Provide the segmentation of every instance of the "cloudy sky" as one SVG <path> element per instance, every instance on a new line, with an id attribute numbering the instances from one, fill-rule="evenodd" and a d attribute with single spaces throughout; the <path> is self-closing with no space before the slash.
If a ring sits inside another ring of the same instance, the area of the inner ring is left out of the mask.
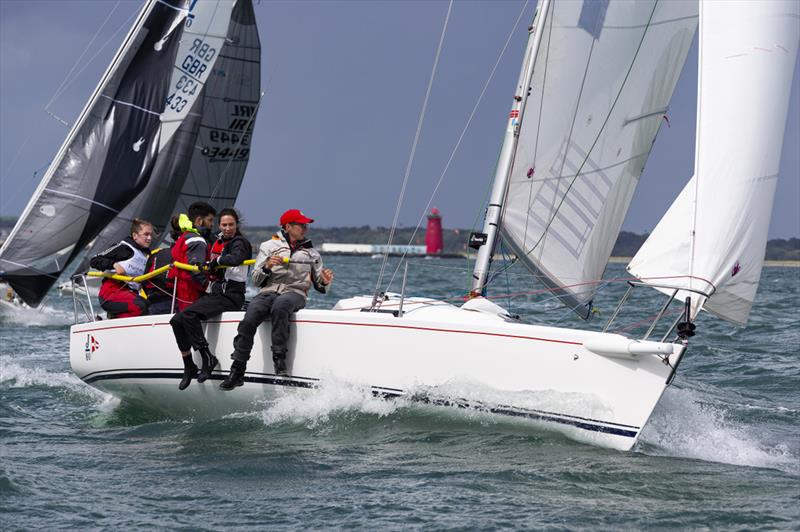
<path id="1" fill-rule="evenodd" d="M 320 226 L 390 225 L 396 204 L 447 7 L 446 1 L 254 1 L 262 43 L 264 100 L 255 129 L 250 163 L 237 204 L 249 224 L 273 224 L 284 209 L 298 207 L 316 218 Z M 142 3 L 132 0 L 0 0 L 0 215 L 19 215 L 69 129 L 52 115 L 68 123 L 74 121 L 128 29 Z M 522 0 L 456 1 L 452 14 L 400 220 L 403 226 L 415 226 L 521 9 L 526 10 L 433 203 L 443 212 L 445 226 L 469 228 L 482 220 L 482 207 L 501 142 L 534 3 Z M 671 127 L 661 129 L 623 229 L 641 232 L 652 228 L 691 175 L 693 164 L 696 91 L 696 49 L 694 45 L 676 90 L 669 115 Z M 800 85 L 797 66 L 770 237 L 800 236 Z"/>

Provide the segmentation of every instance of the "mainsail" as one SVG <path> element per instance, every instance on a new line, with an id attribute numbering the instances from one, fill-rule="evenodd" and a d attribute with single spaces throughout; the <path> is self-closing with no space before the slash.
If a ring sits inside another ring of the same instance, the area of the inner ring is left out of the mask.
<path id="1" fill-rule="evenodd" d="M 186 183 L 186 174 L 195 156 L 195 141 L 202 122 L 198 108 L 205 107 L 204 86 L 210 78 L 225 77 L 216 67 L 223 61 L 221 52 L 230 39 L 228 32 L 235 0 L 196 2 L 189 0 L 151 0 L 146 5 L 48 170 L 41 183 L 0 252 L 0 267 L 3 276 L 27 303 L 36 305 L 73 259 L 91 245 L 102 245 L 98 235 L 109 226 L 107 235 L 117 235 L 135 214 L 145 218 L 153 213 L 168 217 Z M 250 0 L 238 0 L 238 11 L 244 20 L 253 21 Z"/>
<path id="2" fill-rule="evenodd" d="M 553 1 L 544 17 L 536 23 L 543 25 L 530 85 L 531 91 L 520 114 L 519 135 L 500 226 L 503 239 L 522 263 L 582 317 L 588 316 L 597 280 L 601 278 L 658 130 L 661 125 L 697 27 L 697 5 L 693 2 L 586 0 L 582 2 Z"/>
<path id="3" fill-rule="evenodd" d="M 235 203 L 249 158 L 250 141 L 260 92 L 260 43 L 251 0 L 239 0 L 234 3 L 226 0 L 224 5 L 213 2 L 200 2 L 194 5 L 192 24 L 184 30 L 184 42 L 193 43 L 195 39 L 202 39 L 213 52 L 206 76 L 183 79 L 182 54 L 177 54 L 175 87 L 180 84 L 187 94 L 196 91 L 197 99 L 162 152 L 161 164 L 148 186 L 101 234 L 87 251 L 86 258 L 78 269 L 87 269 L 89 257 L 127 236 L 133 217 L 145 218 L 159 228 L 166 227 L 172 214 L 184 211 L 194 201 L 207 201 L 218 209 Z"/>
<path id="4" fill-rule="evenodd" d="M 792 79 L 800 34 L 800 4 L 795 0 L 751 1 L 730 1 L 701 2 L 696 154 L 694 175 L 629 265 L 629 271 L 646 283 L 666 285 L 701 292 L 705 295 L 682 290 L 675 296 L 681 300 L 691 296 L 693 317 L 703 308 L 732 323 L 745 326 L 755 296 L 762 268 L 787 115 Z"/>

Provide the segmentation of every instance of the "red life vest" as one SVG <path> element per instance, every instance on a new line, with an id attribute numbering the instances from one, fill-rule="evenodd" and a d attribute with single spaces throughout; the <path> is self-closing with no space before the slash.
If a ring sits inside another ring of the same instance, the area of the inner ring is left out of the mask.
<path id="1" fill-rule="evenodd" d="M 168 278 L 174 279 L 177 284 L 176 293 L 176 304 L 179 310 L 182 310 L 198 299 L 203 293 L 205 289 L 205 284 L 200 284 L 195 281 L 190 272 L 176 268 L 171 268 Z M 182 234 L 173 245 L 171 249 L 172 260 L 183 263 L 189 263 L 188 250 L 188 241 L 196 238 L 203 239 L 200 235 L 194 232 L 190 231 Z M 208 260 L 209 251 L 207 247 L 205 260 Z"/>

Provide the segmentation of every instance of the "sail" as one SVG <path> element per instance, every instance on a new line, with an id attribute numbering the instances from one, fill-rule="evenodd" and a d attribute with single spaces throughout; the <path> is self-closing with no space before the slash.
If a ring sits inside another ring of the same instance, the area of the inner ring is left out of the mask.
<path id="1" fill-rule="evenodd" d="M 214 51 L 204 76 L 198 76 L 187 89 L 187 94 L 196 89 L 197 98 L 162 151 L 157 169 L 148 187 L 126 207 L 89 247 L 78 271 L 88 269 L 88 258 L 124 238 L 129 232 L 132 219 L 138 217 L 150 221 L 159 229 L 166 228 L 173 213 L 184 212 L 194 201 L 207 201 L 219 209 L 233 204 L 238 193 L 249 158 L 250 139 L 260 87 L 260 44 L 251 0 L 226 1 L 222 2 L 197 2 L 191 13 L 194 17 L 184 33 L 184 42 L 192 43 L 198 38 L 209 44 L 209 49 Z M 181 72 L 184 55 L 179 53 L 175 72 Z M 182 73 L 174 84 L 188 87 Z"/>
<path id="2" fill-rule="evenodd" d="M 188 175 L 172 211 L 185 213 L 188 206 L 195 201 L 206 201 L 219 210 L 235 203 L 250 156 L 251 139 L 260 98 L 261 84 L 260 42 L 251 1 L 240 0 L 234 10 L 226 44 L 219 56 L 213 75 L 206 84 L 202 106 L 198 111 L 201 118 L 197 140 Z"/>
<path id="3" fill-rule="evenodd" d="M 543 21 L 542 38 L 534 64 L 530 95 L 522 112 L 518 142 L 501 223 L 502 237 L 519 259 L 568 306 L 587 318 L 595 290 L 604 270 L 658 130 L 661 125 L 697 27 L 697 5 L 693 2 L 586 0 L 582 2 L 553 2 Z"/>
<path id="4" fill-rule="evenodd" d="M 132 197 L 148 183 L 155 164 L 161 133 L 161 119 L 169 89 L 170 76 L 179 46 L 189 0 L 150 1 L 143 9 L 70 133 L 45 174 L 42 181 L 0 251 L 0 268 L 2 275 L 26 303 L 36 305 L 73 259 L 127 204 Z"/>
<path id="5" fill-rule="evenodd" d="M 700 9 L 699 69 L 696 154 L 694 175 L 629 265 L 628 270 L 643 281 L 701 291 L 710 298 L 681 290 L 677 296 L 681 301 L 691 296 L 693 316 L 703 308 L 732 323 L 745 326 L 761 274 L 787 116 L 792 79 L 800 34 L 800 4 L 796 0 L 702 1 Z"/>

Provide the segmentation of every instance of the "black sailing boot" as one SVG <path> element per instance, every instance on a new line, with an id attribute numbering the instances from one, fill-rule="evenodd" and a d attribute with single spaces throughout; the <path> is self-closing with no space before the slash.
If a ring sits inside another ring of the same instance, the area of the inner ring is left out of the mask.
<path id="1" fill-rule="evenodd" d="M 218 364 L 218 359 L 212 354 L 207 346 L 199 349 L 202 361 L 202 367 L 197 377 L 197 381 L 201 383 L 208 379 L 211 375 L 214 369 Z"/>
<path id="2" fill-rule="evenodd" d="M 246 369 L 246 362 L 239 360 L 234 360 L 231 366 L 231 369 L 229 374 L 220 385 L 220 389 L 225 390 L 231 390 L 238 386 L 242 386 L 244 382 L 244 376 Z"/>
<path id="3" fill-rule="evenodd" d="M 197 377 L 198 373 L 198 369 L 192 359 L 191 355 L 182 357 L 184 366 L 184 371 L 183 376 L 179 384 L 179 390 L 183 390 L 187 388 L 191 382 L 193 378 Z"/>
<path id="4" fill-rule="evenodd" d="M 284 376 L 288 375 L 286 364 L 286 352 L 273 352 L 273 357 L 274 369 L 275 375 Z"/>

